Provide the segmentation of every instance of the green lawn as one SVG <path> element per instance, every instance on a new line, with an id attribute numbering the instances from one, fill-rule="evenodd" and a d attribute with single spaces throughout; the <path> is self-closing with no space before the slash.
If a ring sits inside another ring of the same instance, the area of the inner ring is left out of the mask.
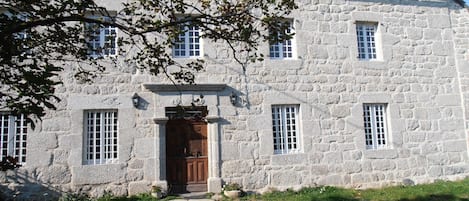
<path id="1" fill-rule="evenodd" d="M 469 201 L 469 179 L 455 182 L 445 182 L 441 181 L 430 184 L 410 186 L 402 186 L 390 187 L 379 189 L 357 190 L 332 187 L 326 187 L 306 188 L 299 191 L 274 192 L 262 195 L 255 195 L 247 196 L 242 200 L 254 200 L 277 201 L 331 201 L 335 200 L 350 201 Z"/>
<path id="2" fill-rule="evenodd" d="M 447 182 L 441 181 L 430 184 L 410 186 L 398 186 L 379 189 L 356 190 L 352 189 L 347 189 L 327 186 L 311 188 L 305 188 L 298 191 L 289 190 L 282 192 L 275 191 L 273 192 L 261 195 L 250 195 L 242 197 L 241 200 L 250 201 L 469 201 L 469 179 L 465 179 L 457 182 Z M 96 200 L 98 201 L 143 201 L 158 200 L 146 194 L 129 197 L 116 197 L 108 195 Z M 175 196 L 171 197 L 168 197 L 162 200 L 170 200 L 176 198 Z M 66 200 L 91 200 L 89 199 L 63 199 Z M 230 199 L 224 198 L 227 201 Z"/>

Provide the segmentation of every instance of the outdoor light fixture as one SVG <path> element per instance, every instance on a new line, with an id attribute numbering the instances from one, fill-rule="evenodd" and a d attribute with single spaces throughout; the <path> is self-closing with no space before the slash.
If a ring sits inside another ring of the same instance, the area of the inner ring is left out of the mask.
<path id="1" fill-rule="evenodd" d="M 132 96 L 132 102 L 134 107 L 137 108 L 138 108 L 140 102 L 140 98 L 137 93 L 133 93 L 135 94 Z"/>
<path id="2" fill-rule="evenodd" d="M 230 95 L 230 101 L 233 106 L 235 106 L 238 101 L 237 102 L 238 97 L 234 92 L 233 90 Z"/>

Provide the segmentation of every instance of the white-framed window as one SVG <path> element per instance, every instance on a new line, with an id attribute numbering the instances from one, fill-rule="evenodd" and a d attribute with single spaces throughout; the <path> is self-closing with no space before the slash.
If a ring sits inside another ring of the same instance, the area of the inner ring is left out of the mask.
<path id="1" fill-rule="evenodd" d="M 296 153 L 300 151 L 300 145 L 299 138 L 300 140 L 299 119 L 299 105 L 272 105 L 272 122 L 273 138 L 274 154 L 281 154 Z"/>
<path id="2" fill-rule="evenodd" d="M 17 116 L 9 114 L 0 114 L 0 135 L 1 157 L 2 162 L 7 156 L 10 156 L 17 159 L 17 161 L 21 164 L 26 162 L 26 151 L 27 129 L 27 123 L 25 115 L 19 115 Z"/>
<path id="3" fill-rule="evenodd" d="M 291 38 L 286 40 L 281 41 L 271 42 L 269 46 L 269 52 L 270 58 L 275 59 L 285 59 L 290 58 L 290 59 L 295 57 L 294 46 L 295 46 L 294 39 L 294 34 Z M 287 21 L 288 25 L 286 29 L 285 28 L 285 33 L 278 33 L 279 36 L 284 35 L 282 34 L 289 35 L 294 33 L 294 30 L 293 21 Z"/>
<path id="4" fill-rule="evenodd" d="M 202 53 L 202 48 L 201 44 L 200 31 L 198 26 L 192 25 L 188 24 L 190 25 L 187 25 L 181 26 L 181 32 L 178 37 L 178 39 L 174 42 L 173 47 L 173 56 L 176 57 L 181 58 L 200 57 Z"/>
<path id="5" fill-rule="evenodd" d="M 16 40 L 18 44 L 16 48 L 18 48 L 18 50 L 22 52 L 21 56 L 26 56 L 30 54 L 31 53 L 31 49 L 26 43 L 29 36 L 27 32 L 30 30 L 22 30 L 22 31 L 14 33 L 13 36 L 14 40 Z M 9 11 L 4 11 L 0 10 L 0 15 L 3 15 L 9 19 L 7 20 L 16 21 L 15 23 L 20 23 L 28 21 L 29 19 L 28 15 L 25 13 L 19 13 L 13 14 Z"/>
<path id="6" fill-rule="evenodd" d="M 363 104 L 364 127 L 365 133 L 365 141 L 367 149 L 379 149 L 388 147 L 389 142 L 388 135 L 387 112 L 387 104 L 377 103 L 373 104 Z"/>
<path id="7" fill-rule="evenodd" d="M 118 48 L 117 41 L 118 31 L 117 27 L 106 25 L 108 26 L 92 23 L 85 23 L 86 32 L 88 49 L 88 55 L 91 57 L 115 56 L 116 56 L 118 52 Z M 110 21 L 110 17 L 91 17 L 97 19 L 101 19 L 105 21 Z"/>
<path id="8" fill-rule="evenodd" d="M 376 23 L 362 23 L 360 22 L 356 24 L 356 29 L 358 48 L 358 58 L 361 60 L 372 60 L 377 59 L 377 31 L 378 27 Z"/>
<path id="9" fill-rule="evenodd" d="M 118 159 L 118 114 L 116 110 L 93 110 L 91 111 L 85 111 L 85 145 L 86 164 L 94 165 L 95 164 L 103 164 L 116 163 Z"/>

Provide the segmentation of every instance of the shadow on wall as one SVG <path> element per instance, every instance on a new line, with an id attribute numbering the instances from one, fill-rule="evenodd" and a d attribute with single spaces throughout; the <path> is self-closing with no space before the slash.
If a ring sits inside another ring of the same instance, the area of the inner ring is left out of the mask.
<path id="1" fill-rule="evenodd" d="M 0 171 L 0 200 L 6 201 L 15 200 L 42 200 L 46 201 L 51 200 L 56 200 L 62 196 L 63 192 L 51 185 L 39 183 L 32 177 L 27 175 L 29 171 L 25 170 L 8 170 L 6 171 Z M 34 175 L 34 171 L 32 171 L 31 175 Z"/>

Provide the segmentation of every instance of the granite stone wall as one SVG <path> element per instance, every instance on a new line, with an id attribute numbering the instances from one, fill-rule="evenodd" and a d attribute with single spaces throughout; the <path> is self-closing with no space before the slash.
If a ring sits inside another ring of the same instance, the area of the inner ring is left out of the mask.
<path id="1" fill-rule="evenodd" d="M 213 152 L 211 174 L 225 182 L 238 182 L 247 190 L 261 191 L 272 187 L 280 189 L 324 185 L 364 188 L 398 184 L 431 182 L 437 179 L 459 179 L 469 175 L 467 135 L 469 124 L 469 12 L 452 1 L 402 1 L 298 0 L 299 8 L 291 14 L 296 32 L 294 49 L 298 58 L 290 59 L 269 59 L 247 66 L 246 73 L 233 59 L 232 54 L 225 44 L 206 40 L 203 47 L 206 69 L 195 78 L 198 84 L 227 84 L 227 89 L 217 92 L 156 93 L 146 88 L 142 84 L 171 84 L 163 77 L 153 77 L 131 65 L 124 64 L 119 57 L 116 67 L 111 66 L 90 85 L 73 79 L 74 65 L 70 65 L 61 77 L 64 83 L 57 88 L 57 96 L 61 98 L 56 111 L 50 111 L 43 120 L 37 122 L 37 128 L 28 132 L 27 163 L 19 170 L 0 173 L 0 191 L 21 197 L 57 196 L 64 192 L 83 192 L 95 197 L 108 192 L 119 195 L 149 192 L 151 184 L 164 184 L 164 177 L 162 131 L 162 124 L 155 123 L 155 117 L 165 117 L 164 108 L 180 103 L 188 105 L 199 94 L 206 94 L 209 115 L 221 118 L 210 132 L 219 140 L 210 142 L 209 146 L 219 146 L 219 157 Z M 117 163 L 101 165 L 84 165 L 84 111 L 116 108 L 119 121 L 119 146 Z M 274 154 L 273 145 L 271 106 L 280 104 L 299 105 L 300 125 L 299 132 L 300 154 Z M 374 150 L 366 149 L 362 107 L 364 103 L 387 103 L 390 148 Z M 378 59 L 370 62 L 357 59 L 356 22 L 372 22 L 378 24 Z M 131 98 L 135 92 L 142 98 L 138 108 L 133 107 Z M 239 95 L 239 102 L 234 106 L 228 101 L 231 91 Z M 269 52 L 268 44 L 263 44 L 258 51 L 265 54 Z M 100 3 L 108 5 L 115 1 L 107 0 Z"/>

